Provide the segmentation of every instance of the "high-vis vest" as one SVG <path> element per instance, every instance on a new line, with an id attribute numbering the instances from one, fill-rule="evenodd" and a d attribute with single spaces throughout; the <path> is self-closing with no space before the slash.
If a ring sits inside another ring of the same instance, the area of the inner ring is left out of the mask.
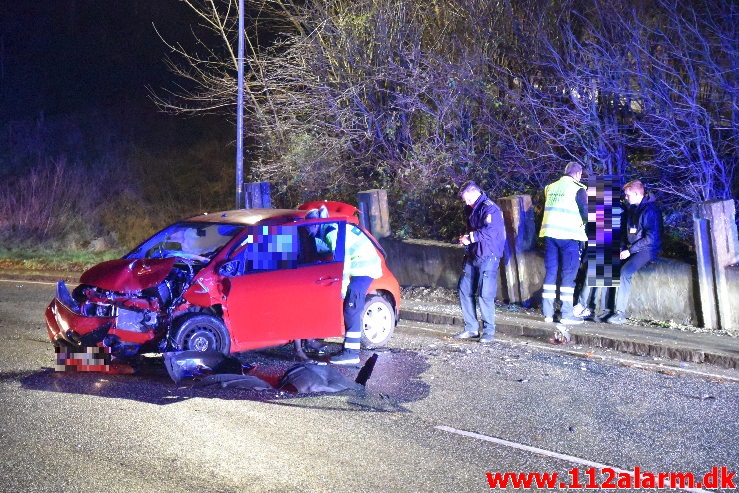
<path id="1" fill-rule="evenodd" d="M 545 191 L 546 202 L 542 224 L 539 236 L 560 239 L 569 239 L 587 242 L 588 238 L 585 230 L 585 224 L 582 219 L 576 200 L 576 196 L 579 190 L 587 188 L 582 184 L 576 181 L 570 175 L 565 175 L 558 180 L 546 186 Z"/>
<path id="2" fill-rule="evenodd" d="M 357 227 L 350 224 L 346 224 L 345 245 L 345 254 L 342 284 L 342 297 L 346 292 L 349 282 L 351 276 L 366 276 L 376 279 L 382 276 L 382 267 L 381 260 L 371 240 Z M 337 238 L 337 231 L 334 229 L 327 234 L 327 240 L 334 246 Z"/>

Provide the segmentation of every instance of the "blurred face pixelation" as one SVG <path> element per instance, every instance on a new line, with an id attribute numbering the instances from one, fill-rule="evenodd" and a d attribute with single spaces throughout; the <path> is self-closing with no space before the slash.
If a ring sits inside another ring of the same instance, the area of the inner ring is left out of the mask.
<path id="1" fill-rule="evenodd" d="M 631 205 L 638 205 L 641 201 L 643 197 L 642 193 L 635 189 L 627 189 L 623 191 L 627 201 Z"/>
<path id="2" fill-rule="evenodd" d="M 474 205 L 474 204 L 481 194 L 478 190 L 473 189 L 464 192 L 461 196 L 462 200 L 464 201 L 466 205 L 470 206 Z"/>
<path id="3" fill-rule="evenodd" d="M 618 199 L 620 190 L 620 177 L 615 175 L 591 177 L 588 189 L 588 222 L 586 226 L 588 237 L 587 257 L 588 261 L 588 286 L 593 287 L 617 287 L 619 283 L 621 262 L 619 256 L 619 243 L 622 209 Z"/>

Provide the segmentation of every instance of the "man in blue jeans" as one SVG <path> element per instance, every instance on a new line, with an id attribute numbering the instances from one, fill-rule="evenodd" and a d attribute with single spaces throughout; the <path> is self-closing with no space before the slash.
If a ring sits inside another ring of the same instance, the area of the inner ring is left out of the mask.
<path id="1" fill-rule="evenodd" d="M 495 325 L 495 299 L 497 288 L 499 263 L 503 253 L 505 238 L 505 230 L 502 212 L 499 207 L 483 193 L 479 186 L 470 181 L 461 188 L 460 196 L 466 205 L 465 210 L 467 216 L 468 230 L 465 234 L 459 237 L 459 243 L 465 246 L 466 253 L 463 271 L 458 284 L 460 303 L 465 323 L 465 329 L 453 337 L 460 339 L 473 338 L 479 336 L 479 323 L 476 310 L 479 303 L 483 327 L 479 340 L 480 344 L 494 341 Z"/>
<path id="2" fill-rule="evenodd" d="M 625 221 L 622 221 L 620 258 L 623 262 L 620 273 L 620 282 L 616 298 L 615 314 L 606 320 L 609 324 L 623 324 L 627 317 L 626 313 L 633 275 L 650 261 L 656 258 L 661 249 L 663 222 L 661 212 L 653 198 L 645 192 L 643 183 L 638 180 L 634 180 L 623 186 L 624 194 L 629 205 L 625 212 Z"/>

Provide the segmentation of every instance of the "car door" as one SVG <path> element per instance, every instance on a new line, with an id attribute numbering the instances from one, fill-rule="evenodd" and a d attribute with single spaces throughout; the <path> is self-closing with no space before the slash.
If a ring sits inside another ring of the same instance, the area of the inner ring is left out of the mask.
<path id="1" fill-rule="evenodd" d="M 313 221 L 301 225 L 275 226 L 258 226 L 249 229 L 235 258 L 241 263 L 237 274 L 224 279 L 224 319 L 232 334 L 232 350 L 242 350 L 279 344 L 295 339 L 335 337 L 343 334 L 342 319 L 341 281 L 343 272 L 345 223 L 338 221 Z M 319 252 L 310 230 L 317 227 L 335 228 L 340 233 L 336 250 Z"/>

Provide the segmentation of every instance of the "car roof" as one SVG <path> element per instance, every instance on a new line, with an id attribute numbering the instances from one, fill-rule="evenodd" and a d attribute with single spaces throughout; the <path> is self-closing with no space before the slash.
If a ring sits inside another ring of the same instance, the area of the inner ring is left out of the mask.
<path id="1" fill-rule="evenodd" d="M 306 212 L 305 210 L 285 209 L 256 208 L 252 209 L 243 209 L 223 211 L 202 214 L 188 218 L 186 221 L 193 222 L 215 223 L 248 225 L 257 225 L 267 220 L 271 223 L 291 222 L 297 219 L 304 219 Z M 284 218 L 284 222 L 279 220 Z"/>

